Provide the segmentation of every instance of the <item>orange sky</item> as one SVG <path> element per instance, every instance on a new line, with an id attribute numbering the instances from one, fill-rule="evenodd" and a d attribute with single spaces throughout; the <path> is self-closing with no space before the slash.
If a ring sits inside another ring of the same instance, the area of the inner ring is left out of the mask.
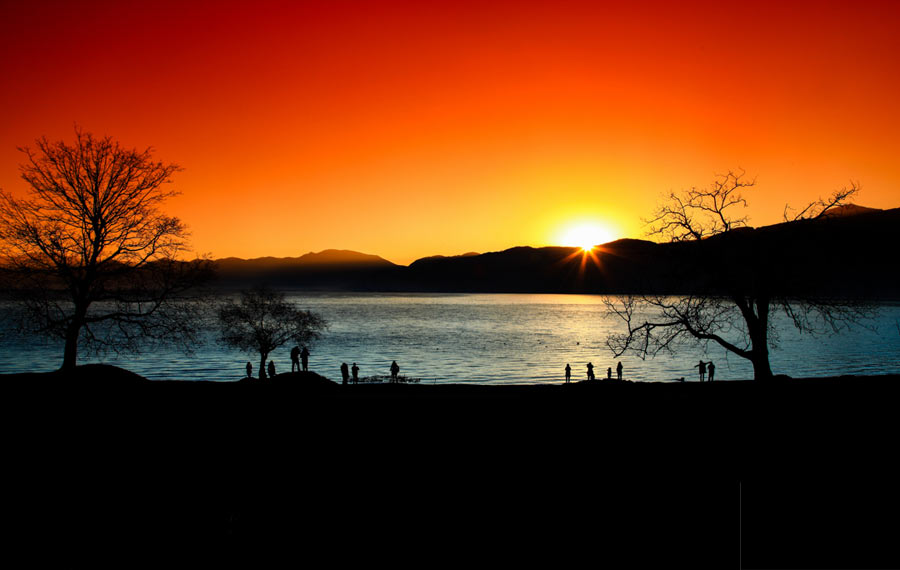
<path id="1" fill-rule="evenodd" d="M 900 205 L 900 2 L 752 2 L 736 9 L 725 2 L 577 2 L 353 1 L 325 0 L 318 2 L 5 2 L 0 5 L 0 105 L 0 187 L 18 193 L 24 187 L 16 168 L 22 157 L 15 149 L 42 135 L 71 140 L 75 123 L 98 135 L 110 134 L 129 146 L 155 146 L 158 157 L 184 166 L 175 183 L 184 193 L 168 206 L 192 228 L 194 248 L 218 257 L 292 256 L 328 248 L 354 249 L 406 264 L 420 256 L 557 244 L 566 227 L 581 220 L 606 224 L 615 236 L 641 237 L 641 222 L 664 191 L 709 183 L 717 173 L 741 166 L 759 179 L 751 194 L 751 224 L 779 222 L 785 201 L 797 205 L 857 180 L 864 190 L 856 202 L 881 209 Z"/>

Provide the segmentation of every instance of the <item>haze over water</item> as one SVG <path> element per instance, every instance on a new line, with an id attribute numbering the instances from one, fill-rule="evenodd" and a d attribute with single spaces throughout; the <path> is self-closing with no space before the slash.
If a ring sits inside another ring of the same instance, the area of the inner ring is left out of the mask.
<path id="1" fill-rule="evenodd" d="M 609 333 L 621 331 L 622 324 L 607 313 L 601 296 L 528 294 L 444 294 L 288 293 L 288 300 L 320 314 L 331 324 L 323 339 L 311 348 L 310 369 L 339 382 L 341 362 L 358 363 L 361 376 L 386 375 L 392 359 L 399 362 L 401 374 L 420 379 L 424 383 L 474 382 L 492 384 L 562 382 L 565 363 L 572 365 L 574 381 L 585 379 L 587 362 L 593 362 L 597 378 L 605 377 L 607 367 L 615 367 L 616 360 L 604 344 Z M 900 373 L 900 305 L 882 305 L 873 331 L 858 327 L 839 335 L 814 337 L 798 334 L 782 314 L 775 315 L 780 337 L 779 347 L 772 351 L 772 371 L 796 377 Z M 259 356 L 222 347 L 214 342 L 214 332 L 207 333 L 209 341 L 188 357 L 178 350 L 156 350 L 137 355 L 82 357 L 79 363 L 108 362 L 155 380 L 171 379 L 228 381 L 241 379 L 248 359 L 257 371 Z M 671 356 L 663 355 L 643 361 L 630 355 L 622 358 L 626 379 L 646 381 L 695 380 L 697 360 L 714 360 L 718 380 L 752 378 L 751 365 L 712 344 L 706 347 L 688 347 Z M 60 367 L 62 347 L 54 342 L 5 336 L 0 354 L 0 373 L 50 371 Z M 278 372 L 290 371 L 289 345 L 271 354 Z"/>

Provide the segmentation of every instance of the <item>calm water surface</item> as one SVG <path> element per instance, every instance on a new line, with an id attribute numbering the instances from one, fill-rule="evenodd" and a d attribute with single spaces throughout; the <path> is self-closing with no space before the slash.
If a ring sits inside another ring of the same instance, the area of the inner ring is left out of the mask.
<path id="1" fill-rule="evenodd" d="M 562 382 L 565 363 L 571 364 L 575 381 L 586 377 L 586 363 L 593 362 L 598 379 L 617 363 L 604 343 L 609 333 L 623 330 L 620 321 L 607 314 L 602 297 L 586 295 L 289 293 L 287 298 L 301 308 L 313 310 L 327 319 L 330 326 L 324 338 L 311 347 L 310 370 L 340 381 L 340 362 L 358 363 L 361 376 L 389 374 L 390 361 L 397 360 L 403 375 L 420 378 L 423 383 L 471 382 L 492 384 Z M 773 372 L 798 376 L 900 373 L 900 305 L 882 305 L 872 331 L 861 327 L 837 336 L 813 337 L 797 333 L 779 313 L 780 345 L 771 354 Z M 213 331 L 192 356 L 173 350 L 159 350 L 137 355 L 82 357 L 80 363 L 105 362 L 126 368 L 151 379 L 236 380 L 243 376 L 247 360 L 258 366 L 259 354 L 247 354 L 215 344 Z M 621 359 L 627 379 L 646 381 L 695 380 L 697 360 L 715 360 L 717 380 L 752 378 L 751 365 L 713 345 L 686 347 L 676 355 L 643 360 L 629 355 Z M 6 335 L 0 342 L 0 373 L 55 370 L 61 364 L 62 348 L 58 343 Z M 289 345 L 270 355 L 279 372 L 290 370 Z"/>

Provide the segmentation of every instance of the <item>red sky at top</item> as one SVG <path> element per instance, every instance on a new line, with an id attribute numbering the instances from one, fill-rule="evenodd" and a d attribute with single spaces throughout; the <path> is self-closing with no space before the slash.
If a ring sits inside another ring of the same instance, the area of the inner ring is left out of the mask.
<path id="1" fill-rule="evenodd" d="M 754 225 L 779 222 L 785 202 L 797 205 L 858 180 L 863 190 L 856 202 L 881 209 L 900 206 L 900 34 L 896 33 L 900 2 L 754 2 L 736 6 L 721 2 L 320 2 L 2 2 L 0 30 L 3 123 L 0 129 L 0 186 L 17 194 L 25 190 L 16 167 L 23 157 L 16 149 L 41 136 L 71 140 L 74 125 L 134 147 L 154 146 L 158 158 L 184 166 L 174 181 L 183 194 L 167 206 L 191 227 L 195 249 L 221 257 L 291 256 L 333 247 L 374 253 L 403 264 L 425 255 L 498 250 L 517 245 L 551 245 L 568 225 L 586 220 L 606 225 L 615 236 L 641 237 L 642 223 L 663 192 L 710 183 L 716 174 L 741 166 L 759 182 L 747 195 Z"/>

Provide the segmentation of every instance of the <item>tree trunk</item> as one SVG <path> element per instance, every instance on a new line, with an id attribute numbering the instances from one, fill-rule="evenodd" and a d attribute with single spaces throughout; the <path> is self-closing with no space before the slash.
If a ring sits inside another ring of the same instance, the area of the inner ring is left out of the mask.
<path id="1" fill-rule="evenodd" d="M 754 351 L 751 355 L 750 359 L 753 366 L 754 374 L 754 380 L 770 380 L 773 376 L 770 365 L 767 350 L 761 351 Z"/>
<path id="2" fill-rule="evenodd" d="M 261 352 L 261 359 L 259 369 L 259 380 L 263 380 L 267 378 L 267 375 L 265 369 L 268 353 Z"/>
<path id="3" fill-rule="evenodd" d="M 61 370 L 71 371 L 76 367 L 77 359 L 78 340 L 81 326 L 73 320 L 68 326 L 66 331 L 64 353 L 64 358 Z"/>
<path id="4" fill-rule="evenodd" d="M 752 347 L 750 354 L 750 359 L 753 365 L 754 373 L 754 380 L 770 380 L 773 376 L 769 362 L 768 343 L 768 332 L 769 300 L 767 296 L 763 296 L 756 300 L 756 319 L 747 323 Z"/>
<path id="5" fill-rule="evenodd" d="M 90 302 L 85 300 L 83 296 L 77 296 L 74 300 L 74 313 L 66 328 L 64 354 L 63 364 L 61 369 L 69 371 L 73 370 L 76 366 L 77 362 L 78 343 L 81 329 L 84 326 L 88 309 Z"/>

